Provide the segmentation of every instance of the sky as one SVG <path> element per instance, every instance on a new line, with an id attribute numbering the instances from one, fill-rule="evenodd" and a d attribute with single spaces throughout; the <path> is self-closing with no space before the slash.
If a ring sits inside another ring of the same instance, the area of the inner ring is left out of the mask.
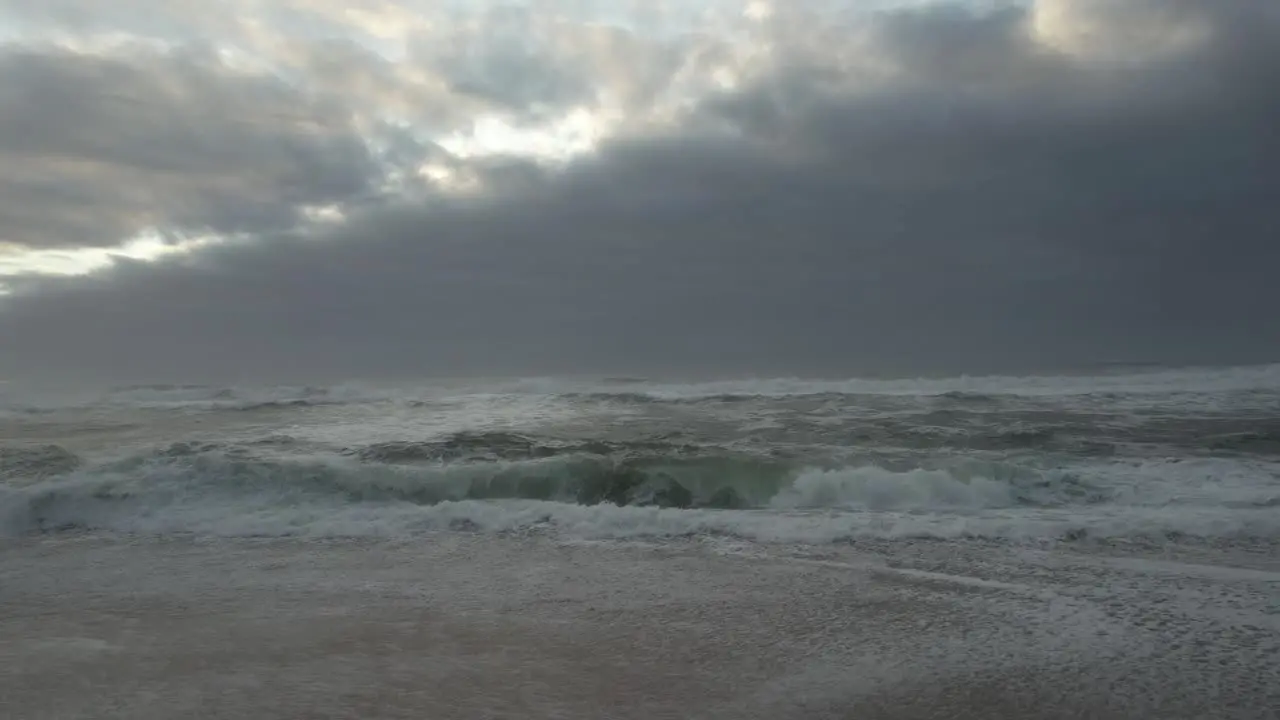
<path id="1" fill-rule="evenodd" d="M 1280 3 L 1257 0 L 1086 0 L 859 2 L 832 0 L 223 0 L 0 0 L 0 378 L 132 382 L 573 374 L 824 375 L 1021 372 L 1103 362 L 1238 363 L 1280 361 Z"/>

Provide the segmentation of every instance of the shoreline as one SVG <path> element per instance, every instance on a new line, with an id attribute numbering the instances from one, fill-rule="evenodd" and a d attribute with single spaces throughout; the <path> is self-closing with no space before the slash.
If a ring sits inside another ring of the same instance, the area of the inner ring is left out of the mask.
<path id="1" fill-rule="evenodd" d="M 849 546 L 766 546 L 722 539 L 663 542 L 561 542 L 551 538 L 438 533 L 411 539 L 342 541 L 85 536 L 29 538 L 0 542 L 0 668 L 0 715 L 32 719 L 112 717 L 749 718 L 1260 718 L 1280 703 L 1280 616 L 1268 604 L 1280 587 L 1280 563 L 1263 556 L 1223 553 L 1214 565 L 1204 549 L 1186 560 L 955 543 L 883 542 Z"/>

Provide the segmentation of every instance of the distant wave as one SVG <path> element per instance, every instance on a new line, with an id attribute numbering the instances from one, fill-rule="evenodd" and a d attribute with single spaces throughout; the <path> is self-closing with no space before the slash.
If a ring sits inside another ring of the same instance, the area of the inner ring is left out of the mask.
<path id="1" fill-rule="evenodd" d="M 149 408 L 182 408 L 215 411 L 221 410 L 246 412 L 265 410 L 273 410 L 344 404 L 350 402 L 367 402 L 375 399 L 358 394 L 338 392 L 334 389 L 315 386 L 275 386 L 263 388 L 245 388 L 199 385 L 161 385 L 133 385 L 114 388 L 94 403 L 115 406 Z"/>
<path id="2" fill-rule="evenodd" d="M 971 404 L 984 405 L 997 403 L 1002 399 L 999 395 L 988 393 L 970 392 L 954 390 L 941 393 L 936 396 L 940 400 L 950 401 L 962 404 Z"/>
<path id="3" fill-rule="evenodd" d="M 1280 390 L 1280 364 L 1223 368 L 1168 368 L 1157 366 L 1138 366 L 1127 372 L 1108 372 L 1100 375 L 974 376 L 885 379 L 854 378 L 842 379 L 768 378 L 682 383 L 646 382 L 631 385 L 624 391 L 602 384 L 547 380 L 514 383 L 510 389 L 552 394 L 596 394 L 600 397 L 644 397 L 662 401 L 765 398 L 823 395 L 856 396 L 890 395 L 895 396 L 937 397 L 961 400 L 987 400 L 1018 396 L 1041 397 L 1084 396 L 1102 394 L 1139 395 L 1178 393 L 1216 393 L 1236 391 Z"/>
<path id="4" fill-rule="evenodd" d="M 571 400 L 642 404 L 658 402 L 717 403 L 747 402 L 754 399 L 830 396 L 851 399 L 881 397 L 933 399 L 939 402 L 977 406 L 1021 398 L 1093 398 L 1111 402 L 1161 396 L 1233 393 L 1263 393 L 1269 401 L 1280 395 L 1280 364 L 1224 368 L 1172 368 L 1145 365 L 1123 366 L 1096 375 L 974 376 L 885 379 L 852 378 L 838 379 L 766 378 L 676 383 L 638 377 L 614 377 L 591 380 L 532 378 L 480 382 L 422 382 L 410 387 L 391 388 L 353 383 L 324 386 L 288 385 L 252 387 L 187 384 L 149 384 L 118 386 L 98 394 L 25 395 L 18 403 L 18 387 L 5 384 L 0 410 L 95 406 L 104 404 L 117 407 L 189 407 L 212 410 L 287 406 L 291 403 L 334 404 L 383 403 L 421 405 L 443 397 L 482 394 L 533 395 Z"/>
<path id="5" fill-rule="evenodd" d="M 245 412 L 261 410 L 271 410 L 305 408 L 339 404 L 335 402 L 307 399 L 291 399 L 287 400 L 274 400 L 239 403 L 227 408 Z"/>
<path id="6" fill-rule="evenodd" d="M 1207 449 L 1215 451 L 1224 451 L 1268 455 L 1280 455 L 1280 423 L 1274 422 L 1265 424 L 1260 423 L 1258 428 L 1244 431 L 1204 437 L 1202 442 Z"/>
<path id="7" fill-rule="evenodd" d="M 212 390 L 216 392 L 219 387 L 199 384 L 154 383 L 148 384 L 128 384 L 111 387 L 112 392 L 128 393 L 133 392 L 144 392 L 151 391 L 155 392 L 198 391 Z"/>
<path id="8" fill-rule="evenodd" d="M 0 446 L 0 482 L 32 482 L 69 473 L 81 467 L 83 461 L 73 453 L 57 445 L 39 445 L 37 446 Z"/>
<path id="9" fill-rule="evenodd" d="M 654 438 L 638 438 L 625 441 L 592 440 L 580 441 L 554 440 L 501 431 L 460 431 L 438 439 L 422 441 L 397 441 L 377 443 L 343 451 L 366 461 L 389 463 L 408 463 L 429 461 L 484 460 L 517 460 L 547 458 L 575 454 L 605 455 L 620 458 L 641 453 L 674 456 L 688 455 L 702 451 L 702 446 L 672 442 L 664 437 Z"/>

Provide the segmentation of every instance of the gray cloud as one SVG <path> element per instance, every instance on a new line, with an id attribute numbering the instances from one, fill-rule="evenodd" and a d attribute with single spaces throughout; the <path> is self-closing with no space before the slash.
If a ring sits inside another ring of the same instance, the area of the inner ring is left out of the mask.
<path id="1" fill-rule="evenodd" d="M 430 2 L 414 10 L 392 2 L 365 4 L 363 16 L 340 3 L 312 0 L 272 3 L 238 0 L 225 12 L 200 4 L 129 0 L 107 6 L 85 0 L 57 0 L 37 5 L 0 0 L 0 16 L 57 42 L 0 45 L 0 157 L 8 170 L 0 185 L 0 248 L 112 247 L 143 231 L 177 234 L 271 233 L 295 224 L 303 207 L 363 201 L 381 192 L 425 189 L 416 172 L 427 160 L 471 175 L 429 138 L 467 132 L 479 116 L 502 116 L 515 128 L 553 118 L 569 107 L 605 108 L 631 126 L 643 125 L 682 91 L 697 90 L 678 76 L 708 61 L 729 62 L 722 41 L 709 38 L 641 39 L 634 32 L 533 9 L 480 4 L 468 14 L 453 17 Z M 387 40 L 388 27 L 413 29 L 400 39 Z"/>
<path id="2" fill-rule="evenodd" d="M 875 71 L 854 74 L 799 43 L 777 48 L 772 71 L 704 101 L 676 127 L 621 136 L 561 171 L 513 161 L 482 170 L 506 181 L 484 196 L 371 205 L 332 229 L 279 233 L 152 264 L 129 261 L 87 278 L 21 278 L 0 310 L 0 372 L 176 378 L 247 378 L 402 374 L 677 371 L 815 373 L 1012 370 L 1104 360 L 1243 361 L 1274 359 L 1280 352 L 1277 324 L 1280 211 L 1273 199 L 1280 173 L 1280 18 L 1259 3 L 1183 1 L 1188 41 L 1178 46 L 1127 44 L 1125 58 L 1086 44 L 1111 41 L 1076 29 L 1098 19 L 1085 11 L 1106 3 L 1056 0 L 1040 5 L 1084 13 L 1049 21 L 1016 9 L 977 14 L 948 7 L 888 15 L 856 31 L 859 44 L 874 51 Z"/>
<path id="3" fill-rule="evenodd" d="M 378 171 L 343 108 L 315 102 L 270 77 L 233 72 L 209 55 L 142 51 L 99 57 L 48 48 L 9 47 L 0 52 L 0 161 L 6 169 L 0 180 L 0 239 L 13 245 L 36 247 L 113 246 L 132 235 L 152 228 L 190 232 L 253 233 L 291 226 L 301 206 L 337 203 L 367 192 Z"/>

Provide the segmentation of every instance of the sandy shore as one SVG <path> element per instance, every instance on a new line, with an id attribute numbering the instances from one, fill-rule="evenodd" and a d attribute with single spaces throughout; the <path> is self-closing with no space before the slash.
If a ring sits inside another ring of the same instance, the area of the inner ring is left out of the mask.
<path id="1" fill-rule="evenodd" d="M 1280 713 L 1280 561 L 1265 553 L 1198 551 L 1175 554 L 1021 549 L 979 544 L 903 542 L 821 549 L 769 548 L 723 541 L 688 541 L 660 545 L 559 543 L 547 538 L 510 538 L 452 533 L 399 541 L 168 540 L 85 537 L 31 539 L 0 544 L 0 718 L 743 718 L 1271 718 Z"/>

